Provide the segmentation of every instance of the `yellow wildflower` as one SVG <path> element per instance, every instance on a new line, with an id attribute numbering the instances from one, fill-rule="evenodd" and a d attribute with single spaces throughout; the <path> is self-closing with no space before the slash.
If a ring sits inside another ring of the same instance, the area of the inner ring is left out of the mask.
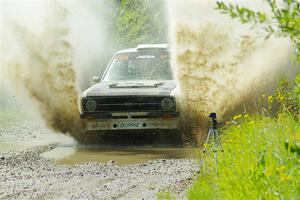
<path id="1" fill-rule="evenodd" d="M 268 103 L 272 103 L 273 101 L 273 96 L 268 96 Z"/>
<path id="2" fill-rule="evenodd" d="M 272 168 L 267 168 L 267 169 L 263 171 L 265 172 L 263 172 L 265 176 L 269 177 L 270 176 L 274 173 L 273 172 Z"/>
<path id="3" fill-rule="evenodd" d="M 249 125 L 253 125 L 255 122 L 253 120 L 249 122 Z"/>
<path id="4" fill-rule="evenodd" d="M 280 178 L 280 179 L 282 182 L 287 181 L 288 181 L 292 178 L 291 177 L 285 174 L 283 174 Z"/>
<path id="5" fill-rule="evenodd" d="M 281 96 L 279 97 L 279 101 L 284 101 L 285 99 L 285 97 Z"/>
<path id="6" fill-rule="evenodd" d="M 267 96 L 264 94 L 263 93 L 262 98 L 265 98 Z"/>
<path id="7" fill-rule="evenodd" d="M 240 114 L 235 116 L 234 115 L 233 120 L 237 120 L 241 118 L 242 116 L 242 114 Z"/>
<path id="8" fill-rule="evenodd" d="M 286 170 L 286 166 L 282 165 L 281 166 L 276 168 L 276 171 L 280 173 L 285 171 Z"/>

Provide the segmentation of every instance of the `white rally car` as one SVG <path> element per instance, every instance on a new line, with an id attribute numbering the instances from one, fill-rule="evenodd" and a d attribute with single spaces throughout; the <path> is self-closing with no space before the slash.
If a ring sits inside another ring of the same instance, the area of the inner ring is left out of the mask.
<path id="1" fill-rule="evenodd" d="M 176 89 L 176 82 L 173 78 L 172 70 L 170 64 L 168 45 L 164 44 L 154 44 L 152 45 L 140 45 L 136 48 L 127 49 L 119 51 L 115 54 L 105 71 L 100 81 L 82 93 L 79 98 L 79 109 L 81 117 L 85 122 L 87 131 L 114 130 L 134 130 L 153 129 L 158 130 L 162 129 L 167 130 L 178 130 L 179 118 L 178 104 L 175 97 Z"/>

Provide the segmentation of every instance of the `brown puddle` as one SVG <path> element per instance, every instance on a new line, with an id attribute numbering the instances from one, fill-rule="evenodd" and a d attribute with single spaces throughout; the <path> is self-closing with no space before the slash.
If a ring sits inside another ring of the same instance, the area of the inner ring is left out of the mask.
<path id="1" fill-rule="evenodd" d="M 58 147 L 54 149 L 43 154 L 44 157 L 54 159 L 55 163 L 60 165 L 65 164 L 74 164 L 86 162 L 95 162 L 106 163 L 112 160 L 114 161 L 116 165 L 123 165 L 139 163 L 151 160 L 164 159 L 177 159 L 186 158 L 191 159 L 196 157 L 198 149 L 194 148 L 146 148 L 142 147 L 136 148 L 121 148 L 119 147 L 115 148 L 111 147 L 107 147 L 99 149 L 77 149 L 73 147 Z"/>
<path id="2" fill-rule="evenodd" d="M 123 146 L 123 147 L 111 145 L 107 146 L 87 146 L 77 145 L 65 138 L 54 138 L 50 137 L 32 139 L 12 137 L 0 137 L 0 154 L 12 151 L 18 151 L 42 145 L 57 144 L 59 146 L 42 154 L 43 157 L 53 159 L 56 165 L 72 165 L 87 162 L 92 162 L 107 163 L 113 160 L 115 164 L 119 166 L 146 162 L 151 160 L 166 159 L 194 159 L 199 157 L 199 148 L 178 147 L 165 145 L 151 146 Z"/>

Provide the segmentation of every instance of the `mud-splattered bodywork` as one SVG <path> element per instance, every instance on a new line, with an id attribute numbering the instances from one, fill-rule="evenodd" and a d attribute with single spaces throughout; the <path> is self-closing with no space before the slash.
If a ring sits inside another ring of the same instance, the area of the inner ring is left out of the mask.
<path id="1" fill-rule="evenodd" d="M 104 130 L 126 130 L 149 129 L 168 129 L 172 130 L 178 128 L 179 114 L 178 103 L 175 96 L 176 86 L 176 82 L 173 78 L 172 72 L 169 63 L 169 57 L 167 45 L 141 45 L 136 48 L 124 50 L 117 52 L 108 66 L 100 82 L 89 88 L 80 95 L 79 108 L 81 117 L 85 120 L 87 130 L 91 131 Z"/>

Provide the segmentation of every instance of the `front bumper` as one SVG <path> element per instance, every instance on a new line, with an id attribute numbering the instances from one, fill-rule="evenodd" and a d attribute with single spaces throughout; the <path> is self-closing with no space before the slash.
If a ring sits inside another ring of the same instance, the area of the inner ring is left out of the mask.
<path id="1" fill-rule="evenodd" d="M 106 114 L 106 118 L 102 115 L 97 117 L 94 115 L 85 115 L 81 117 L 86 119 L 84 119 L 86 126 L 87 131 L 107 130 L 136 130 L 159 129 L 163 129 L 167 130 L 174 129 L 179 129 L 179 113 L 109 113 L 111 114 Z"/>

